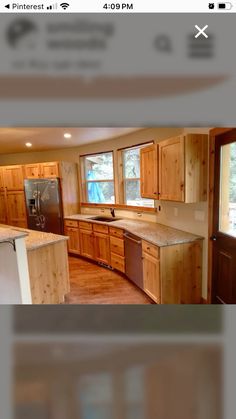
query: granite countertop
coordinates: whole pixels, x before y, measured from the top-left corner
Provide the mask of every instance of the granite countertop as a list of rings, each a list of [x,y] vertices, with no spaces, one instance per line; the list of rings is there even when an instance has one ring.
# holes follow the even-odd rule
[[[15,228],[4,227],[6,226],[0,226],[0,243],[6,242],[9,241],[13,241],[17,239],[23,238],[27,236],[27,233],[23,231],[17,231],[13,229]]]
[[[68,240],[68,237],[51,233],[47,233],[43,232],[20,228],[16,227],[13,227],[5,225],[1,225],[0,228],[0,242],[1,240],[1,230],[5,230],[6,234],[11,234],[7,232],[13,232],[11,233],[17,237],[14,238],[24,237],[25,237],[26,249],[28,251],[34,250],[39,248],[59,242],[64,240]],[[9,238],[7,239],[12,241],[13,237]]]
[[[93,220],[91,220],[91,217],[95,217],[97,215],[92,215],[76,214],[76,215],[65,217],[65,219],[75,220],[82,221],[90,221],[94,223],[103,224],[123,229],[157,246],[161,247],[192,242],[198,240],[203,240],[203,237],[186,232],[170,227],[160,224],[151,222],[141,221],[123,218],[116,221],[108,222],[104,222]]]

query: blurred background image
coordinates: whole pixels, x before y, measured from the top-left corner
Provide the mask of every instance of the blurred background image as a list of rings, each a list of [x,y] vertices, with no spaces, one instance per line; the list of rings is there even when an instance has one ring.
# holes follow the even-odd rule
[[[223,372],[224,336],[222,328],[222,311],[219,307],[203,308],[204,317],[201,311],[190,307],[180,311],[174,307],[159,311],[158,315],[153,312],[128,307],[122,310],[111,307],[103,308],[66,308],[18,307],[13,313],[13,375],[12,382],[14,419],[55,419],[103,419],[124,418],[131,419],[168,418],[219,419],[223,417]]]
[[[106,14],[77,14],[32,15],[0,15],[0,49],[1,53],[0,72],[0,90],[1,124],[45,124],[65,124],[114,125],[133,126],[133,124],[156,124],[160,125],[173,124],[212,126],[235,123],[234,111],[235,81],[235,34],[234,15],[188,14],[122,14],[118,15]],[[196,23],[200,27],[208,26],[206,31],[208,38],[202,36],[196,37]]]

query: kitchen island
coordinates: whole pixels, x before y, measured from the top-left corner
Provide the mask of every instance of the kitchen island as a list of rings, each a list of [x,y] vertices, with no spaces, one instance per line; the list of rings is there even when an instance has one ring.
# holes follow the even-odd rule
[[[33,304],[59,304],[64,302],[65,295],[70,291],[67,246],[67,237],[64,236],[30,230],[7,226],[3,226],[5,231],[14,232],[19,235],[23,234],[27,253],[28,268],[30,284],[31,298]]]

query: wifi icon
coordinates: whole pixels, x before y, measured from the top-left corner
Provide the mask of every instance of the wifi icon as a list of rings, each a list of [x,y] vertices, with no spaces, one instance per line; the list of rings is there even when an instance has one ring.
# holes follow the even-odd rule
[[[64,2],[65,3],[61,3],[60,5],[65,11],[69,6],[69,4]]]

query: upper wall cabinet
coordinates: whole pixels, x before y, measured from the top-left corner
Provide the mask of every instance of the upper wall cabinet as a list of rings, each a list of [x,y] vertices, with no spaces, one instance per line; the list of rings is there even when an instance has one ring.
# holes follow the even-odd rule
[[[166,200],[190,203],[205,201],[207,198],[207,162],[208,136],[200,134],[189,134],[173,138],[159,142],[159,199]]]
[[[208,136],[200,134],[188,134],[164,140],[158,143],[158,147],[155,145],[144,148],[141,152],[141,195],[146,198],[151,198],[177,202],[194,203],[207,200],[207,162]]]
[[[184,151],[184,144],[185,140],[183,136],[177,137],[166,140],[159,143],[160,158],[159,165],[159,199],[167,200],[184,202],[185,198],[185,184]]]
[[[140,150],[140,160],[141,182],[141,196],[144,198],[149,198],[158,199],[158,145],[154,144]]]
[[[48,163],[31,164],[25,165],[25,176],[27,179],[42,178],[54,178],[59,177],[59,167],[58,162],[46,162]]]
[[[46,178],[52,178],[59,177],[59,167],[58,162],[50,162],[48,163],[42,163],[41,166],[41,177]]]
[[[16,165],[12,166],[6,166],[2,168],[3,172],[4,185],[7,190],[14,191],[20,191],[24,189],[24,184],[23,167],[20,165]]]
[[[24,166],[25,172],[25,178],[30,179],[40,178],[40,164],[36,164],[38,163],[34,164],[29,164]]]

